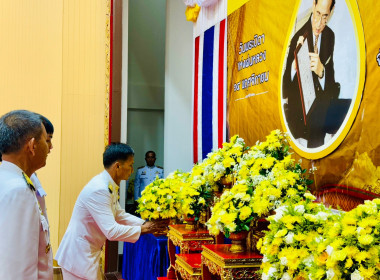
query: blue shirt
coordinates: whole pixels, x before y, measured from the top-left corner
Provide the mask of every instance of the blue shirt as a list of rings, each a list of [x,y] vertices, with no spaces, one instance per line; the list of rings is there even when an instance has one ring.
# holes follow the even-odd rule
[[[164,168],[155,166],[149,167],[150,166],[146,166],[138,168],[135,178],[134,185],[134,197],[135,201],[139,198],[141,197],[141,193],[145,188],[145,187],[151,183],[155,180],[157,176],[161,179],[163,178],[163,169]]]

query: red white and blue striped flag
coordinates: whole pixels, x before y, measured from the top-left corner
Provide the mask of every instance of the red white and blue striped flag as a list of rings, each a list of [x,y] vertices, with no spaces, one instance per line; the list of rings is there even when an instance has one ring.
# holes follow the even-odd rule
[[[202,34],[194,39],[194,48],[193,103],[193,155],[194,163],[198,162],[207,157],[208,153],[221,147],[226,137],[226,75],[227,71],[226,62],[226,21],[225,19],[207,30]]]

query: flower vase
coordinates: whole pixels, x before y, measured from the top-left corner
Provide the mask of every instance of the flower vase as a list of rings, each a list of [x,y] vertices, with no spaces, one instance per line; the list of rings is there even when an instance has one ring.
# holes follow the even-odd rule
[[[225,176],[224,176],[220,178],[219,182],[223,187],[223,189],[230,189],[232,187],[233,183],[231,180],[230,180]]]
[[[162,236],[166,236],[168,232],[168,227],[170,223],[171,219],[167,218],[168,219],[155,219],[151,220],[154,221],[166,224],[166,228],[162,230],[155,232],[152,234],[156,237]]]
[[[267,219],[263,218],[262,219],[254,220],[251,222],[250,229],[247,239],[247,246],[249,251],[254,252],[258,254],[260,254],[260,252],[257,247],[259,240],[265,236],[265,231],[267,231],[268,230],[269,222]]]
[[[195,217],[190,217],[186,215],[185,215],[184,219],[186,223],[186,224],[185,228],[188,230],[196,230],[196,224]]]
[[[239,253],[247,251],[246,240],[248,236],[249,231],[240,231],[242,232],[235,233],[231,233],[229,237],[231,240],[231,246],[229,249],[230,252],[235,253]]]
[[[201,214],[199,218],[199,226],[202,227],[204,225],[206,225],[206,223],[210,217],[209,208],[205,210],[206,211],[201,212]]]

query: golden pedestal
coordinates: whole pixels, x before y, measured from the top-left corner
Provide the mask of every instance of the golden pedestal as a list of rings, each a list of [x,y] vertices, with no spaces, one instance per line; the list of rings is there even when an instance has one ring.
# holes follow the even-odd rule
[[[177,279],[190,280],[202,280],[201,265],[201,255],[200,253],[196,253],[194,254],[177,254],[176,257],[176,261],[175,263]]]
[[[170,261],[170,265],[168,269],[168,279],[176,279],[175,272],[175,259],[176,261],[175,252],[175,246],[180,246],[180,254],[187,254],[191,252],[198,252],[202,250],[202,245],[213,244],[215,243],[214,238],[209,234],[208,230],[201,228],[194,230],[186,228],[186,224],[180,224],[176,225],[170,225],[168,235],[168,248]]]
[[[252,252],[232,253],[230,250],[231,244],[216,244],[214,245],[204,245],[202,253],[202,270],[203,280],[209,280],[213,279],[213,275],[218,275],[221,280],[244,279],[248,279],[257,280],[261,279],[260,275],[256,273],[259,269],[262,262],[262,256]]]

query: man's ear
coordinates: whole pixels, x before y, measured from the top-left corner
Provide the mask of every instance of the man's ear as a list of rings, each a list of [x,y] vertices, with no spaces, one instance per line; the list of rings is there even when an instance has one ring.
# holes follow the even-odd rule
[[[329,16],[328,16],[327,20],[328,22],[331,18],[335,10],[335,4],[334,6],[330,12]]]
[[[26,147],[27,145],[27,150],[32,153],[33,157],[35,155],[35,151],[36,141],[34,137],[32,138],[27,142]]]

